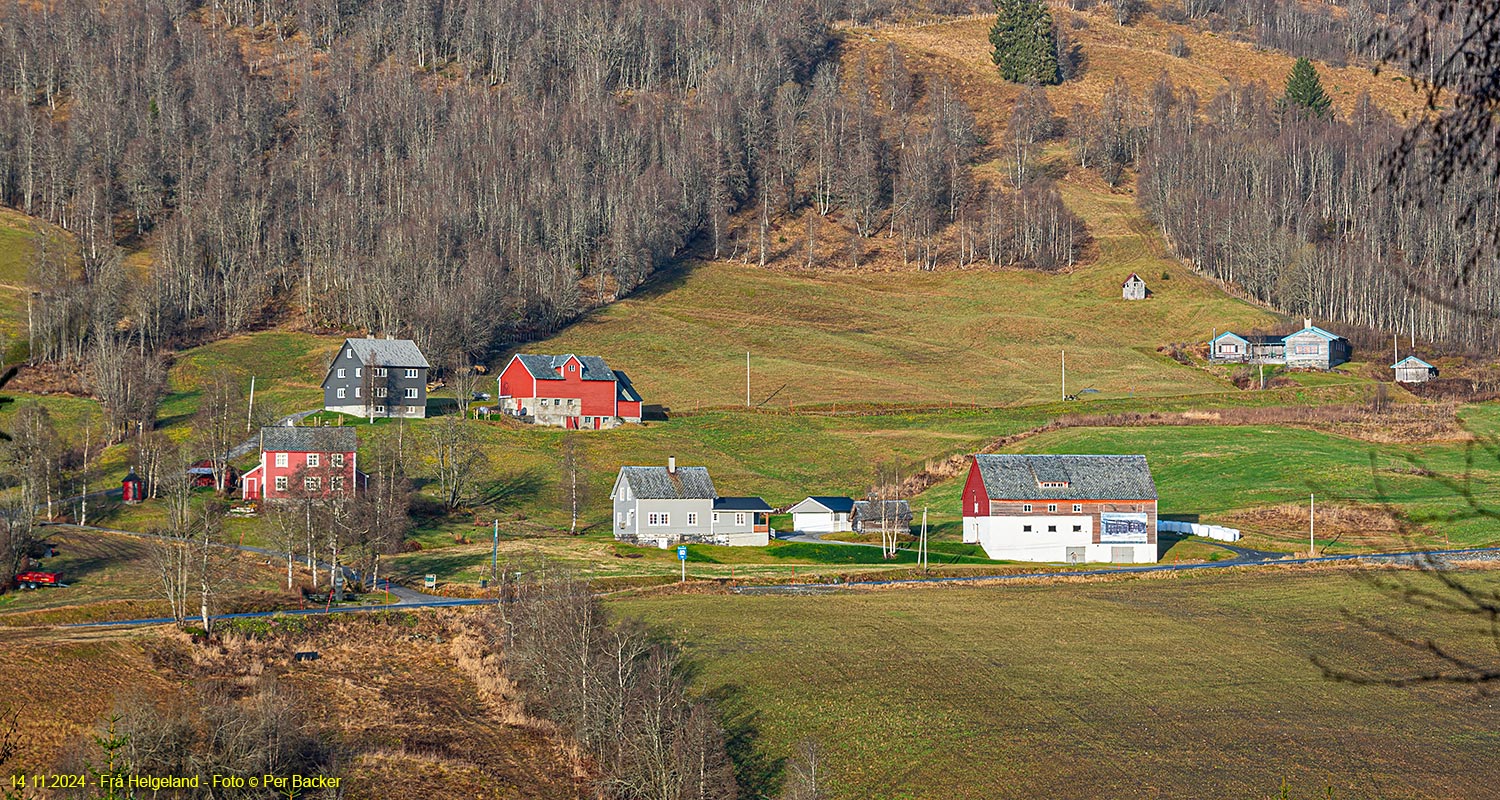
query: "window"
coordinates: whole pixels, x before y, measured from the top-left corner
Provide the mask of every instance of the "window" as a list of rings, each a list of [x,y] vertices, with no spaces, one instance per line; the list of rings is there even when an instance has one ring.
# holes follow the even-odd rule
[[[405,390],[405,395],[404,395],[406,399],[415,399],[418,395],[418,391],[416,387],[407,387]]]
[[[350,359],[354,359],[354,354],[352,348],[346,349],[346,357]],[[342,371],[340,374],[342,375]]]
[[[571,372],[576,372],[576,364],[570,363],[568,368],[570,373]]]
[[[409,368],[405,370],[405,377],[411,379],[418,378],[418,370],[414,368]]]
[[[1082,525],[1072,525],[1072,531],[1076,533],[1082,531]]]
[[[387,377],[387,369],[380,367],[373,367],[373,376],[377,378],[383,378]]]
[[[320,454],[316,453],[308,453],[306,456],[306,466],[311,468],[320,467]]]
[[[1032,511],[1032,504],[1023,504],[1022,509],[1023,513],[1028,513]]]
[[[625,526],[626,522],[626,513],[618,513],[617,516],[617,526],[621,527]]]
[[[698,514],[696,513],[690,512],[686,514],[686,524],[689,526],[696,526],[698,523]]]
[[[343,468],[345,465],[345,453],[331,453],[329,461],[331,467],[338,468]]]
[[[742,526],[746,524],[746,513],[736,513],[735,518],[735,525]]]
[[[304,483],[305,489],[310,492],[316,492],[320,490],[321,486],[321,479],[316,476],[305,476]]]
[[[1049,533],[1057,533],[1057,525],[1049,525],[1047,529]]]
[[[381,405],[376,405],[374,408],[374,414],[382,414],[386,413],[385,406]]]
[[[712,514],[712,523],[720,523],[720,515],[716,512]]]
[[[346,399],[346,389],[341,387],[337,389],[337,397],[340,399]]]
[[[340,492],[344,490],[344,476],[330,476],[330,489],[336,492]]]
[[[1023,532],[1032,532],[1032,526],[1028,524],[1029,525],[1023,525],[1023,529],[1022,527]]]
[[[1048,504],[1047,509],[1048,513],[1055,513],[1058,507],[1057,504]]]
[[[354,389],[354,394],[355,398],[361,398],[361,387],[356,386]]]
[[[288,480],[287,476],[282,475],[275,477],[275,489],[279,492],[286,492],[288,489]]]
[[[337,377],[341,379],[346,378],[346,370],[343,368],[339,368],[337,371]]]
[[[1065,488],[1068,486],[1068,482],[1064,481],[1042,481],[1039,485],[1043,488]]]
[[[284,452],[279,452],[275,454],[275,467],[284,468],[288,466],[288,454]]]
[[[1316,344],[1297,344],[1293,346],[1293,353],[1301,355],[1317,355],[1321,353],[1321,347]]]
[[[387,387],[376,387],[375,392],[375,397],[381,398],[385,398],[388,393]]]
[[[406,406],[406,413],[409,415],[415,415],[419,414],[417,406]]]
[[[355,378],[362,378],[362,368],[357,367],[355,370]]]
[[[1082,513],[1082,504],[1073,504],[1072,509],[1074,513]]]
[[[664,512],[649,512],[647,524],[651,526],[666,526],[670,524],[669,519],[669,514]]]
[[[978,515],[979,511],[979,503],[977,499],[973,503],[973,513]]]
[[[583,423],[585,426],[589,426],[593,424],[593,418],[586,415],[583,419]]]

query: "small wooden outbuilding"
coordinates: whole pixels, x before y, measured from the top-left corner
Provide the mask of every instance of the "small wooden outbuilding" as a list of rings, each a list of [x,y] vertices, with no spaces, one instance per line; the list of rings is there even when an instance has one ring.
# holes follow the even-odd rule
[[[141,503],[144,498],[144,482],[137,475],[133,468],[122,481],[122,499],[125,504],[134,505]]]
[[[1432,365],[1415,356],[1408,356],[1391,366],[1395,374],[1395,381],[1403,383],[1422,383],[1438,376],[1438,369]]]
[[[1143,300],[1147,298],[1150,292],[1145,283],[1137,274],[1132,272],[1122,284],[1122,296],[1124,300]]]

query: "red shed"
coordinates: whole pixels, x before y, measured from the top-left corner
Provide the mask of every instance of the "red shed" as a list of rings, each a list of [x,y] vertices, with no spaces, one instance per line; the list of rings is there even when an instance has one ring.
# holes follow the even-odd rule
[[[122,481],[122,499],[127,504],[134,505],[142,502],[144,498],[144,482],[137,476],[133,468]]]

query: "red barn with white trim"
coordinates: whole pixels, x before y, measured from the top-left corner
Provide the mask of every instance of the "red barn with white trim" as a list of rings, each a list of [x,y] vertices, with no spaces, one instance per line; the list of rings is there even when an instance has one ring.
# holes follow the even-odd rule
[[[596,429],[611,428],[626,422],[638,423],[641,419],[642,401],[626,374],[609,368],[602,358],[594,356],[516,354],[497,377],[499,407],[504,413],[529,418],[538,424],[578,429]]]

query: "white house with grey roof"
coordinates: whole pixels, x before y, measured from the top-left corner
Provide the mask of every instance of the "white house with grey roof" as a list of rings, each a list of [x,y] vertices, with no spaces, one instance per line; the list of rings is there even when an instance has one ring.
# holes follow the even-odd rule
[[[322,385],[325,395],[325,410],[370,418],[381,417],[425,418],[427,405],[427,379],[430,365],[414,342],[406,339],[349,338],[345,340],[330,366]]]
[[[669,458],[666,466],[623,466],[620,470],[610,495],[613,505],[613,530],[616,540],[664,548],[683,543],[698,543],[737,546],[766,546],[769,542],[768,515],[773,509],[759,497],[723,497],[718,494],[706,467],[678,467],[674,458]]]
[[[962,496],[963,542],[979,544],[991,559],[1067,563],[1152,563],[1157,561],[1157,491],[1144,455],[982,455],[974,455]]]

